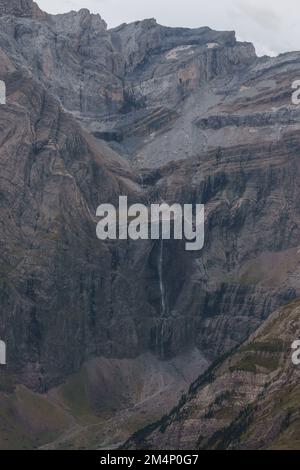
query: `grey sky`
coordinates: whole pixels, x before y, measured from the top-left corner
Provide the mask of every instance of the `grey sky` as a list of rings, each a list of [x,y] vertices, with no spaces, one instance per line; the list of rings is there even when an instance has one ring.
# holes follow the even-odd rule
[[[299,0],[186,0],[182,1],[174,0],[36,0],[41,8],[50,13],[59,13],[86,8],[95,13],[99,13],[111,28],[125,22],[130,22],[141,19],[155,17],[160,24],[172,26],[185,26],[190,27],[209,26],[214,29],[221,30],[235,30],[239,39],[253,42],[259,55],[267,54],[271,55],[294,50],[300,50],[300,29],[297,23],[297,15],[299,7]]]

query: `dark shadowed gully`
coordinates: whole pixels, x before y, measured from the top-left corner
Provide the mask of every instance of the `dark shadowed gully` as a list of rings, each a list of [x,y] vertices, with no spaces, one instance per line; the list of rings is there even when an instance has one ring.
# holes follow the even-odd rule
[[[207,27],[195,29],[161,27],[153,18],[109,30],[101,17],[86,10],[55,16],[42,12],[32,0],[0,0],[0,80],[6,84],[6,104],[0,104],[0,338],[6,345],[6,366],[0,365],[0,448],[92,449],[120,447],[138,429],[145,429],[126,442],[126,447],[177,448],[265,448],[299,446],[298,370],[291,362],[291,346],[298,333],[296,298],[300,298],[300,108],[292,102],[292,83],[300,77],[300,53],[287,53],[275,58],[257,58],[253,45],[236,41],[234,32],[216,32]],[[97,240],[97,206],[107,203],[118,205],[119,196],[128,196],[128,204],[205,204],[205,243],[202,251],[186,252],[184,240]],[[171,410],[196,379],[189,392],[169,416]]]

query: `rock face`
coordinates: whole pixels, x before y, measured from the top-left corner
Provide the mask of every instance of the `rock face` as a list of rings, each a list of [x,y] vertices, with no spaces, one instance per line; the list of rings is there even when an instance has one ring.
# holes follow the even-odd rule
[[[54,379],[78,368],[84,359],[91,354],[110,354],[110,339],[103,340],[108,333],[112,319],[112,296],[113,256],[117,256],[115,248],[102,245],[95,237],[95,214],[97,202],[109,200],[117,202],[119,192],[134,196],[137,185],[133,174],[127,164],[102,144],[83,132],[70,115],[65,114],[57,101],[35,82],[16,71],[7,76],[9,102],[1,111],[1,161],[3,166],[1,188],[1,245],[2,249],[1,270],[1,336],[8,344],[8,367],[24,377],[24,382],[41,390]],[[123,316],[123,329],[128,328],[129,333],[124,335],[125,342],[131,338],[130,325],[126,326],[127,314],[119,307],[117,315]],[[118,338],[115,353],[125,355],[127,347],[123,350],[122,339]],[[139,344],[135,342],[131,354]],[[102,326],[96,324],[101,318]]]
[[[108,30],[102,18],[85,10],[55,16],[42,13],[36,5],[29,1],[0,1],[0,79],[6,82],[8,104],[0,106],[0,205],[1,209],[0,244],[0,336],[8,345],[8,367],[0,372],[9,379],[41,393],[58,384],[92,358],[133,359],[148,353],[166,361],[197,349],[205,365],[245,340],[277,308],[298,297],[300,288],[299,137],[299,110],[291,104],[291,84],[300,74],[299,53],[292,53],[273,58],[257,58],[252,44],[236,42],[234,32],[216,32],[206,27],[197,29],[163,27],[151,19]],[[101,202],[117,203],[119,195],[128,195],[130,202],[204,203],[206,207],[206,241],[202,252],[188,253],[180,241],[119,241],[102,243],[96,239],[96,208]]]
[[[191,386],[189,393],[183,397],[177,408],[159,422],[139,432],[125,444],[124,448],[167,449],[293,449],[299,448],[300,425],[299,404],[299,382],[300,368],[292,364],[292,354],[291,345],[300,333],[299,326],[300,302],[296,301],[274,313],[256,333],[243,345],[227,357],[213,366]]]
[[[46,14],[40,10],[36,3],[31,0],[0,0],[0,15],[12,15],[23,18],[40,18],[46,17]]]

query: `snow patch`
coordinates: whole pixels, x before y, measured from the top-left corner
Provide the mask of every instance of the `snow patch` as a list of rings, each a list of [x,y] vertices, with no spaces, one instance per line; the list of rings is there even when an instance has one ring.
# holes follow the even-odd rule
[[[166,55],[166,59],[169,60],[174,60],[178,58],[178,54],[191,48],[195,46],[192,45],[182,45],[184,46],[179,46],[169,51]],[[189,54],[193,54],[194,51],[189,51]]]
[[[220,47],[218,43],[208,43],[207,46],[208,49],[212,49]]]

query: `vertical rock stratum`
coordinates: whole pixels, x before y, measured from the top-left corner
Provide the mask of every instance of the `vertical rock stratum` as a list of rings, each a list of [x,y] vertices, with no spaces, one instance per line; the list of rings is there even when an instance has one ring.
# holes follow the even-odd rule
[[[0,337],[7,343],[7,367],[0,369],[0,401],[5,411],[0,430],[0,446],[95,448],[124,442],[131,433],[167,413],[194,379],[223,354],[243,343],[274,310],[300,297],[299,169],[300,129],[300,110],[291,103],[291,83],[300,76],[300,52],[288,53],[275,58],[257,58],[253,44],[237,42],[234,32],[216,32],[207,27],[195,29],[162,27],[153,18],[109,29],[103,19],[85,9],[60,15],[47,15],[31,0],[0,1],[0,80],[6,81],[7,105],[0,105]],[[206,243],[202,252],[188,253],[180,241],[130,241],[100,242],[96,237],[96,207],[103,202],[116,203],[120,195],[127,195],[130,202],[204,203],[206,207]],[[15,412],[17,427],[10,420],[10,408]],[[26,417],[19,405],[28,402]],[[31,404],[40,399],[38,411]],[[90,432],[96,421],[97,433]]]

